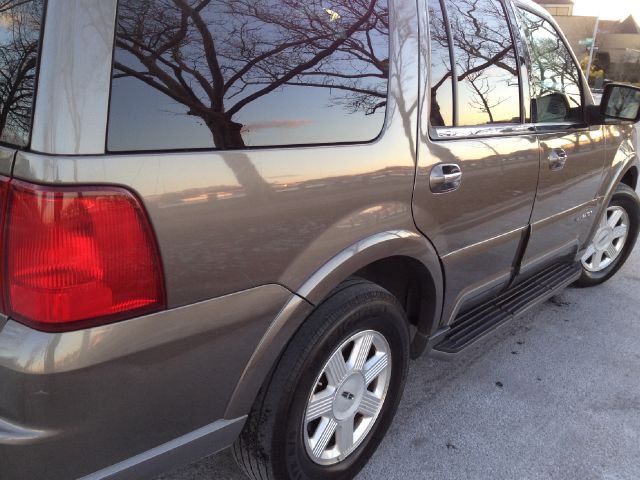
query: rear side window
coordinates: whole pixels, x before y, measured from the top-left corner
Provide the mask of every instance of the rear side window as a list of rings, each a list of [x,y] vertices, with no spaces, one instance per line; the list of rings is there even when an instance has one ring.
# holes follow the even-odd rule
[[[518,15],[522,24],[531,57],[530,79],[532,103],[532,115],[536,123],[573,122],[582,122],[583,115],[580,76],[580,72],[569,50],[551,23],[544,19],[526,10],[518,9]]]
[[[108,147],[110,151],[197,149],[228,149],[249,147],[360,142],[371,141],[379,135],[384,123],[389,72],[389,16],[387,0],[353,0],[291,2],[286,0],[273,0],[196,2],[189,0],[119,0],[109,124]]]
[[[29,143],[33,109],[40,36],[42,26],[44,9],[44,0],[12,0],[0,2],[0,142],[25,148]]]

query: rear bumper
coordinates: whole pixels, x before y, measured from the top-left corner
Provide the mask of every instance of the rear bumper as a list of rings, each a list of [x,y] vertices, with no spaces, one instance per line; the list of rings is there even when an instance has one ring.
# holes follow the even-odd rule
[[[242,427],[245,418],[224,419],[232,393],[258,343],[292,294],[279,285],[266,285],[208,301],[106,326],[75,332],[53,334],[36,331],[10,320],[0,319],[0,479],[30,479],[117,478],[140,478],[211,453],[231,444]]]

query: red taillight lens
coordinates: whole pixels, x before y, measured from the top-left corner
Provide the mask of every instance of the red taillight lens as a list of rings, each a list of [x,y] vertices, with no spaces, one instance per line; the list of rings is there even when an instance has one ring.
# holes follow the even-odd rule
[[[2,249],[2,232],[4,231],[4,227],[6,215],[7,198],[10,179],[0,175],[0,252]],[[1,292],[4,291],[3,285],[4,279],[2,275],[0,275],[0,312],[6,313],[4,302],[4,297]],[[0,272],[3,271],[3,266],[4,260],[0,254]]]
[[[158,310],[164,307],[164,287],[160,261],[154,236],[144,211],[135,197],[126,190],[118,188],[74,188],[37,186],[13,180],[9,187],[5,242],[5,283],[6,307],[10,316],[41,329],[55,330],[80,328],[82,324],[107,323]]]

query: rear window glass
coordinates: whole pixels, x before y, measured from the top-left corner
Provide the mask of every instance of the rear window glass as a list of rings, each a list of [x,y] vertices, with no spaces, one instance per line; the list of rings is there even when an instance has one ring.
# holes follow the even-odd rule
[[[0,142],[23,147],[28,146],[31,127],[40,36],[43,20],[44,0],[16,0],[0,2]]]
[[[383,127],[386,107],[389,70],[389,14],[386,0],[353,0],[291,2],[284,0],[220,0],[209,2],[195,2],[191,0],[119,0],[109,125],[108,150],[115,151],[193,149],[225,149],[266,146],[362,142],[375,139]]]

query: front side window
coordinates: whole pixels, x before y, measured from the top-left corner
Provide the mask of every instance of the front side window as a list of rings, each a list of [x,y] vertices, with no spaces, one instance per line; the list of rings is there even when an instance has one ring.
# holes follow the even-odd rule
[[[20,147],[28,146],[31,128],[40,35],[43,20],[44,0],[11,0],[0,2],[0,142],[6,143]]]
[[[389,73],[389,16],[387,0],[338,0],[331,2],[320,0],[224,0],[206,1],[184,0],[119,0],[109,125],[108,148],[112,151],[195,149],[226,149],[250,147],[371,141],[378,136],[384,124]]]
[[[504,7],[499,0],[444,0],[450,24],[458,88],[458,125],[463,126],[520,122],[520,92],[518,70],[514,46]]]
[[[526,10],[518,9],[518,15],[522,24],[531,59],[530,78],[533,120],[537,123],[550,123],[581,122],[583,118],[580,72],[570,51],[550,22]]]

